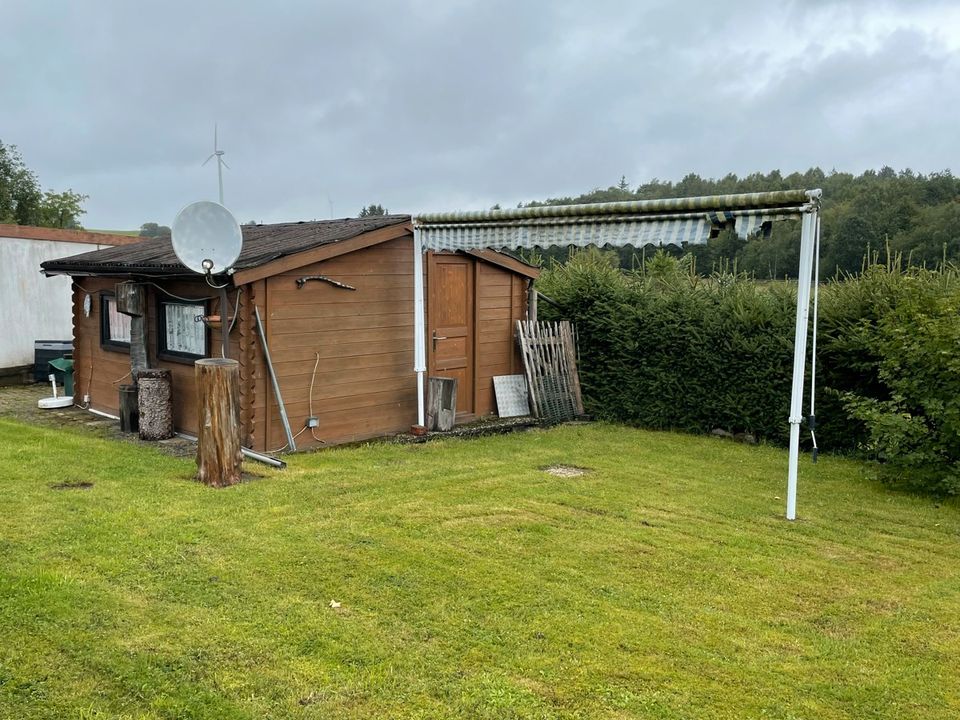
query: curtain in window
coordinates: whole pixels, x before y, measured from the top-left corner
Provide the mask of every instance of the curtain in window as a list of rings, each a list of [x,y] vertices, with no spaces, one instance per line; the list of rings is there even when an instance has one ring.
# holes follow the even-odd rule
[[[131,317],[118,311],[115,298],[104,298],[108,308],[109,330],[109,340],[119,342],[130,343],[131,339]]]
[[[165,346],[167,351],[202,356],[206,355],[206,331],[204,323],[195,319],[205,313],[204,305],[195,304],[163,303],[166,333]]]

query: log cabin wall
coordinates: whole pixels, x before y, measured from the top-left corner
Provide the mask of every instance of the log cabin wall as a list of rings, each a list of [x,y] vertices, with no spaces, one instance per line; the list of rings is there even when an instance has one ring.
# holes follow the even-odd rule
[[[475,404],[477,416],[496,414],[497,409],[492,377],[498,375],[523,374],[523,366],[516,340],[516,321],[526,318],[526,293],[528,281],[525,277],[477,259],[477,298],[476,307],[477,347],[475,391],[476,395]]]
[[[407,236],[269,277],[266,281],[266,314],[260,305],[268,331],[268,343],[293,433],[301,432],[310,413],[310,386],[313,381],[312,414],[320,420],[314,435],[328,445],[376,437],[408,429],[416,420],[416,377],[413,371],[413,273],[412,240]],[[266,418],[267,450],[282,447],[286,442],[277,407],[271,391]],[[297,279],[319,274],[357,288],[350,291],[320,280],[307,280],[300,289]],[[318,444],[308,429],[295,440],[299,449]]]
[[[119,407],[119,385],[131,383],[129,350],[102,345],[100,332],[102,293],[112,293],[116,284],[125,278],[97,277],[75,278],[73,299],[75,394],[81,398],[86,394],[91,395],[90,408],[117,415]],[[159,356],[158,350],[158,299],[165,296],[155,285],[147,285],[147,329],[148,361],[151,367],[171,370],[174,426],[179,431],[195,434],[197,430],[197,410],[193,360]],[[185,298],[210,298],[216,293],[202,281],[180,280],[163,280],[158,282],[168,291]],[[255,398],[255,385],[250,381],[251,369],[243,367],[241,351],[246,349],[236,328],[231,336],[229,351],[232,358],[241,360],[241,393],[248,403]],[[208,355],[220,356],[220,330],[210,329],[207,334]],[[211,299],[206,301],[209,314],[219,313],[219,300]],[[91,300],[89,317],[84,313],[84,297],[89,293]],[[231,290],[228,295],[232,310],[237,297],[236,290]],[[237,320],[241,324],[244,300],[241,293],[241,314]],[[251,429],[244,425],[244,434],[250,436]]]
[[[119,410],[119,385],[130,383],[129,373],[131,369],[129,352],[108,350],[100,346],[101,291],[112,292],[119,279],[95,277],[74,278],[73,301],[74,376],[74,396],[81,400],[84,395],[91,395],[90,408],[102,412],[117,415]],[[84,309],[84,297],[90,295],[90,311],[88,316]]]
[[[329,445],[375,437],[406,430],[416,421],[416,377],[413,371],[413,279],[412,240],[407,236],[242,285],[236,325],[231,335],[230,356],[240,361],[241,426],[244,446],[263,451],[278,450],[286,441],[255,324],[253,307],[259,308],[293,432],[302,430],[310,413],[310,384],[313,379],[313,413],[320,421],[315,436]],[[476,277],[474,382],[476,415],[496,414],[492,376],[523,372],[515,337],[515,321],[525,317],[527,278],[482,260],[474,260]],[[112,292],[120,277],[77,277],[74,288],[75,395],[91,394],[91,409],[118,414],[120,385],[130,383],[130,352],[100,346],[101,292]],[[159,288],[147,285],[149,365],[172,371],[175,429],[196,435],[197,415],[193,361],[158,357],[157,315]],[[216,293],[201,280],[156,280],[167,291],[188,298],[213,297]],[[319,274],[358,288],[347,290],[314,279],[297,288],[297,279]],[[208,332],[208,354],[219,355],[220,334],[214,329]],[[318,445],[309,429],[297,437],[298,449]],[[83,314],[83,298],[88,292],[92,298],[90,315]],[[218,300],[207,301],[210,314],[219,313]],[[232,310],[239,294],[232,289],[229,295]],[[319,353],[320,359],[315,378],[312,373]]]

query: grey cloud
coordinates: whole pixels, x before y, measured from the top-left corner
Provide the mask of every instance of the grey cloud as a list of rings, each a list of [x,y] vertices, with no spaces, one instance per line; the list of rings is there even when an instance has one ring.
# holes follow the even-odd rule
[[[815,165],[855,170],[889,164],[927,171],[948,167],[960,144],[951,127],[960,105],[956,55],[926,18],[951,10],[948,2],[898,3],[533,2],[467,1],[436,3],[424,0],[402,3],[127,3],[15,3],[3,9],[8,41],[0,45],[0,93],[0,140],[18,145],[45,185],[89,193],[87,224],[92,227],[134,227],[147,220],[168,222],[186,201],[216,195],[215,169],[199,165],[211,150],[213,122],[218,121],[230,168],[225,177],[227,203],[243,221],[327,217],[329,196],[338,216],[355,214],[366,202],[381,202],[394,211],[484,206],[573,193],[616,182],[624,172],[631,181],[781,168],[785,173]],[[881,16],[894,26],[886,35],[860,39],[858,28]]]

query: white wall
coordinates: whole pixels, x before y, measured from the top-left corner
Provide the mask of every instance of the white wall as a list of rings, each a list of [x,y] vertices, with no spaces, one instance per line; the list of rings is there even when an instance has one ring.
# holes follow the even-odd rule
[[[10,368],[34,363],[34,340],[73,340],[71,277],[65,276],[46,277],[39,271],[41,262],[99,249],[108,245],[0,237],[0,368]]]

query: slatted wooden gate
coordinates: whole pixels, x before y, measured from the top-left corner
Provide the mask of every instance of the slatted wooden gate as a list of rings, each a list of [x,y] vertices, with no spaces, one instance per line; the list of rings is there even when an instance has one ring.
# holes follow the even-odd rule
[[[576,362],[576,342],[574,328],[570,322],[538,322],[517,320],[518,334],[533,412],[538,417],[548,422],[562,422],[584,414],[581,391]]]

